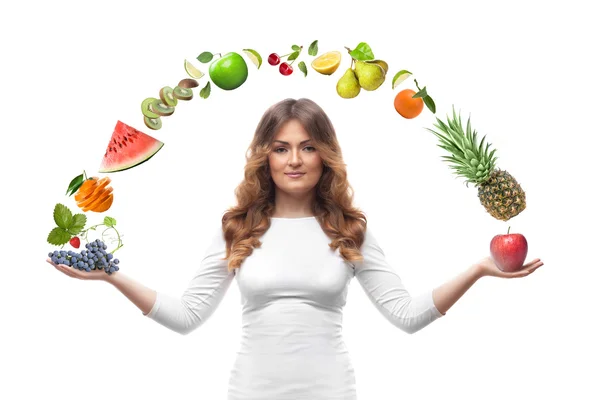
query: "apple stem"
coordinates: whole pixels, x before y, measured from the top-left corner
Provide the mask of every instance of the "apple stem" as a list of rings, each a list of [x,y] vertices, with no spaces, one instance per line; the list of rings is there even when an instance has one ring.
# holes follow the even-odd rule
[[[510,225],[507,232],[508,235],[510,231]]]

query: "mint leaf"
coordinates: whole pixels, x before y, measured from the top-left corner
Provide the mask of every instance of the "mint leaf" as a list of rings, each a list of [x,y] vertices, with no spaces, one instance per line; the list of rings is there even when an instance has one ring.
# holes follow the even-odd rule
[[[55,207],[53,217],[54,215],[54,220],[57,226],[66,230],[71,226],[73,217],[71,211],[65,206],[59,203]]]
[[[309,47],[308,52],[309,55],[313,56],[317,55],[318,51],[318,40],[314,40]]]
[[[82,174],[80,175],[75,177],[70,183],[68,189],[66,193],[67,196],[70,196],[77,191],[82,184],[84,180],[84,175]]]
[[[424,97],[423,100],[425,104],[432,113],[435,114],[436,110],[436,107],[434,102],[432,98],[428,95]]]
[[[304,62],[305,61],[301,61],[300,63],[299,61],[298,67],[304,74],[305,78],[307,75],[307,68]]]
[[[59,246],[65,244],[70,240],[71,236],[67,231],[59,227],[55,227],[49,234],[47,239],[48,243]]]
[[[80,233],[84,227],[87,221],[87,217],[83,214],[79,213],[81,214],[76,214],[73,216],[73,220],[71,226],[66,230],[72,235],[76,235]]]
[[[210,81],[208,81],[204,88],[200,90],[200,96],[205,99],[209,97],[211,90],[211,88]]]
[[[111,227],[116,225],[116,220],[113,218],[106,216],[104,219],[103,223],[108,227]]]
[[[202,52],[197,58],[197,60],[203,63],[207,63],[211,61],[214,56],[211,52],[205,51],[206,52]]]
[[[296,51],[292,53],[288,56],[287,60],[290,61],[294,60],[298,57],[300,53],[299,51]]]
[[[370,47],[367,43],[363,42],[360,42],[355,49],[350,52],[350,54],[354,59],[363,61],[372,60],[375,58],[373,53]]]
[[[292,50],[296,51],[300,51],[301,50],[300,46],[296,45],[292,45]]]

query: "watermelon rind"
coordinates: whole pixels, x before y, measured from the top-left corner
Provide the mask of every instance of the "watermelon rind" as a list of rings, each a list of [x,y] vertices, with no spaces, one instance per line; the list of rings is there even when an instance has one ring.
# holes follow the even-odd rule
[[[152,158],[164,145],[164,143],[147,134],[132,127],[118,120],[110,140],[98,172],[103,173],[110,173],[124,171],[140,165]],[[134,131],[141,139],[137,144],[130,144],[124,151],[122,147],[118,151],[120,158],[126,158],[126,160],[115,161],[108,150],[112,147],[116,149],[115,141],[122,133]],[[141,149],[139,147],[143,143],[145,148]]]

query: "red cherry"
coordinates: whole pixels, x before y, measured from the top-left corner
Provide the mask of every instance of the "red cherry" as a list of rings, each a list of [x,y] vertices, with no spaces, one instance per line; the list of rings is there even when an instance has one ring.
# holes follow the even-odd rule
[[[293,68],[288,64],[286,62],[282,62],[279,68],[280,73],[285,76],[289,76],[293,72]]]
[[[275,53],[273,53],[268,56],[268,62],[269,64],[274,66],[279,64],[280,62],[280,57]]]
[[[79,237],[75,236],[74,237],[70,239],[69,243],[75,248],[79,248],[80,246],[80,241]]]

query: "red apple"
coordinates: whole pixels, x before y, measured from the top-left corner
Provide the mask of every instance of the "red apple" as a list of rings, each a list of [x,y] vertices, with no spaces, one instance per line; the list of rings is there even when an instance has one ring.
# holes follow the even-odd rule
[[[528,246],[527,241],[523,235],[518,233],[495,235],[491,241],[490,248],[491,256],[497,267],[504,272],[514,272],[520,270],[523,266],[528,250]]]

